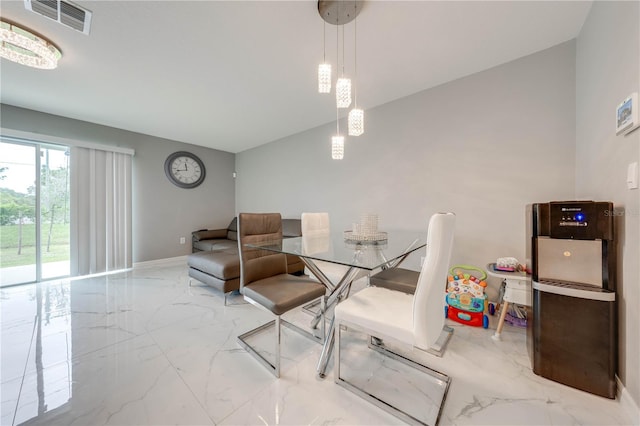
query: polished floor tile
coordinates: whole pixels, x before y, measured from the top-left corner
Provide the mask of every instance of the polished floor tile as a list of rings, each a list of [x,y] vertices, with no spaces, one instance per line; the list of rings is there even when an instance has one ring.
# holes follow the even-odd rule
[[[280,424],[315,424],[370,425],[403,424],[400,420],[333,383],[332,362],[324,380],[315,374],[321,346],[283,327],[282,377],[278,380],[237,344],[236,336],[272,319],[271,315],[243,301],[239,295],[231,298],[225,307],[221,293],[197,283],[190,287],[185,265],[142,269],[106,276],[0,289],[0,421],[2,425],[35,424],[41,425]],[[496,318],[488,330],[451,323],[456,331],[443,358],[417,352],[412,355],[452,378],[439,424],[606,425],[629,424],[618,402],[598,397],[537,377],[530,369],[524,329],[506,325],[502,341],[491,340]],[[427,401],[439,398],[441,390],[419,382],[415,371],[403,371],[403,367],[368,350],[363,336],[350,332],[343,348],[348,376],[362,384],[391,398],[395,398],[434,419],[434,411]],[[251,340],[265,356],[273,356],[274,335],[272,330]],[[311,317],[301,310],[286,315],[287,319],[303,327]]]

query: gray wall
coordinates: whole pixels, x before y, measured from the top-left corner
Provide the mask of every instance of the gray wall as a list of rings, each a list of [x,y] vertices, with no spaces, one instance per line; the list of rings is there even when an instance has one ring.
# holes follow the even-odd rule
[[[381,230],[398,229],[425,231],[429,217],[437,211],[454,211],[458,217],[453,262],[483,266],[501,256],[513,256],[524,262],[525,244],[525,204],[533,202],[572,198],[574,193],[575,123],[575,42],[569,42],[497,67],[366,111],[364,136],[346,139],[344,161],[330,159],[330,138],[335,132],[335,122],[236,155],[236,212],[278,211],[285,217],[294,217],[305,211],[328,211],[334,228],[347,229],[364,212],[378,213]],[[413,256],[405,265],[414,269],[419,268],[419,256]]]
[[[627,164],[639,160],[640,129],[626,136],[615,136],[615,107],[632,92],[638,92],[640,88],[640,7],[638,2],[594,2],[589,15],[577,40],[576,66],[577,70],[576,85],[577,106],[576,121],[576,194],[578,198],[614,201],[616,211],[622,216],[617,216],[619,267],[618,291],[619,309],[619,339],[620,357],[619,376],[636,404],[640,406],[640,334],[638,330],[640,299],[639,282],[640,191],[626,189]]]
[[[140,262],[180,256],[191,252],[190,235],[193,230],[205,228],[225,228],[234,215],[235,193],[233,174],[235,159],[234,154],[76,120],[2,104],[0,109],[1,125],[5,128],[95,143],[131,148],[136,151],[133,160],[133,206],[132,210],[133,230],[133,262]],[[199,156],[204,162],[207,174],[204,183],[195,189],[181,189],[170,183],[164,173],[164,162],[168,155],[179,150],[189,151]],[[180,245],[178,239],[183,235],[186,239],[186,245]]]

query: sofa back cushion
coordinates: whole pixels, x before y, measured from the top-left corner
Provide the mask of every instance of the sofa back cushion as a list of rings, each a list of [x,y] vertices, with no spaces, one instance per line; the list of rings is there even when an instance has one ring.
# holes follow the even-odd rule
[[[302,236],[301,227],[301,219],[282,219],[282,230],[283,238],[296,237]]]
[[[235,241],[237,241],[238,237],[237,232],[237,217],[234,217],[227,229],[227,239]]]

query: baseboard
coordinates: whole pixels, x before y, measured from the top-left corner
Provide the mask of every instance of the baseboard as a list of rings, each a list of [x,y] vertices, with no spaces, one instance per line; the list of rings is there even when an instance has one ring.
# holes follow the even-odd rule
[[[622,383],[619,377],[616,375],[617,389],[617,396],[620,403],[625,413],[631,421],[631,424],[637,425],[640,424],[640,409],[634,400],[630,395]]]
[[[134,269],[141,269],[153,267],[174,266],[185,265],[187,260],[187,255],[179,256],[170,258],[160,259],[148,261],[134,263],[133,266]]]

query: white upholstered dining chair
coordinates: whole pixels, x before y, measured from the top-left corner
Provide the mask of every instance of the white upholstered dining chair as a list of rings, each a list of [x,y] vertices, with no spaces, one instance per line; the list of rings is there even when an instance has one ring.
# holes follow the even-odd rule
[[[335,309],[335,339],[336,345],[334,377],[335,382],[402,419],[413,423],[420,420],[401,410],[347,381],[340,375],[341,349],[340,337],[343,327],[358,330],[381,339],[396,342],[411,349],[415,348],[425,351],[430,351],[435,347],[442,351],[452,331],[448,326],[444,331],[445,323],[444,311],[446,278],[452,251],[455,217],[454,213],[437,213],[430,218],[427,238],[426,257],[419,275],[416,291],[413,295],[400,291],[377,287],[367,287],[338,304]],[[449,378],[441,373],[436,372],[405,355],[399,358],[385,348],[381,350],[396,359],[422,371],[431,371],[438,376],[438,380],[444,380],[448,389]],[[446,390],[438,409],[440,410],[446,396]]]

